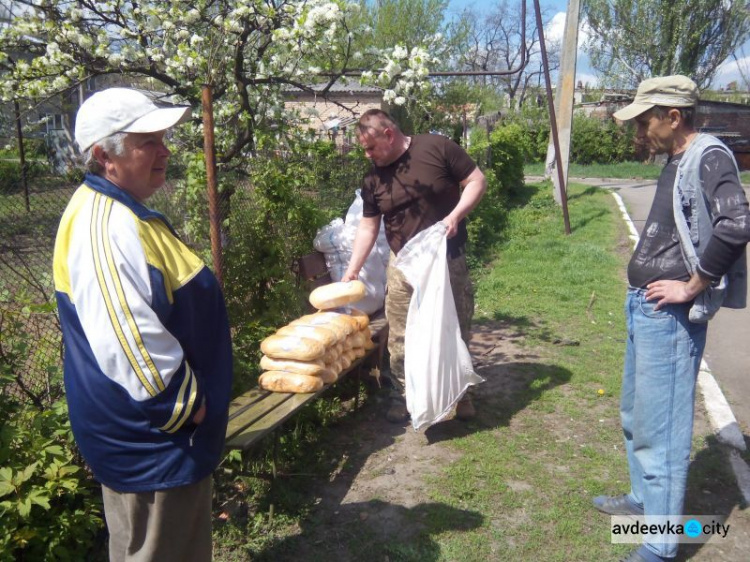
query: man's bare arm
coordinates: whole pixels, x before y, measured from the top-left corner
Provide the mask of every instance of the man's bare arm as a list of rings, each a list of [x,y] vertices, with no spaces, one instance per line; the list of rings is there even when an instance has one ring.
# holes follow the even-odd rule
[[[343,281],[349,281],[357,278],[360,270],[368,257],[377,238],[380,228],[381,216],[375,217],[362,217],[359,224],[353,245],[352,256],[342,280]]]
[[[478,167],[461,183],[463,191],[459,202],[450,214],[444,218],[442,222],[448,227],[446,236],[451,239],[457,232],[459,222],[467,216],[472,209],[474,209],[481,199],[485,192],[487,187],[486,178]]]

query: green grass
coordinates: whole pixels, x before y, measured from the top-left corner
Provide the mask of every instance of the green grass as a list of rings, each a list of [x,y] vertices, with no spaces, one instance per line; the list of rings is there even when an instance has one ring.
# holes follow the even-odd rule
[[[244,531],[230,536],[225,528],[221,539],[222,559],[300,560],[301,544],[314,545],[305,560],[323,560],[337,548],[346,553],[362,553],[362,560],[437,561],[534,560],[556,561],[615,560],[632,547],[610,544],[609,518],[592,510],[591,496],[628,491],[629,482],[619,420],[619,395],[625,334],[622,306],[626,285],[623,274],[631,249],[611,195],[594,187],[571,185],[569,201],[572,235],[565,236],[560,208],[552,201],[548,184],[528,185],[512,202],[503,242],[499,244],[495,260],[479,272],[476,284],[476,323],[480,329],[492,329],[517,342],[518,349],[496,356],[483,373],[492,392],[481,392],[476,420],[458,428],[445,443],[459,454],[426,481],[428,501],[409,508],[374,497],[352,506],[341,503],[336,518],[314,510],[310,480],[285,478],[274,494],[281,520],[266,526],[261,515],[268,505],[250,506],[254,516]],[[310,452],[296,471],[328,475],[344,463],[353,478],[365,463],[357,451],[366,446],[353,423],[345,437],[336,425],[304,449]],[[731,489],[732,481],[717,445],[702,435],[696,435],[687,504]],[[387,536],[359,517],[362,511],[376,512],[386,509],[416,531],[409,539]],[[692,513],[709,513],[693,502]],[[337,431],[338,447],[329,439]]]
[[[573,185],[570,194],[571,236],[564,236],[562,215],[544,186],[528,186],[518,207],[511,210],[505,242],[499,249],[498,258],[477,282],[477,324],[501,323],[521,332],[529,354],[540,358],[524,366],[530,373],[528,387],[517,389],[503,401],[491,405],[498,422],[483,420],[487,427],[454,442],[464,455],[432,484],[434,501],[484,515],[480,529],[438,538],[443,560],[581,560],[608,559],[628,548],[610,545],[608,519],[591,512],[590,497],[600,493],[626,491],[627,475],[618,422],[618,398],[624,335],[621,310],[625,287],[622,275],[626,253],[621,245],[624,230],[614,211],[611,196],[599,190]]]
[[[571,163],[569,169],[569,177],[574,178],[606,178],[629,179],[657,179],[662,169],[661,165],[649,165],[638,162],[623,162],[624,163],[582,165]],[[529,163],[524,166],[524,172],[526,175],[539,176],[544,174],[544,163]]]
[[[638,162],[622,162],[624,163],[582,165],[574,163],[570,165],[569,178],[601,178],[624,179],[657,179],[662,169],[661,165],[651,165]],[[530,176],[544,176],[544,163],[529,163],[524,166],[524,174]],[[740,175],[741,183],[750,185],[750,171],[742,171]]]

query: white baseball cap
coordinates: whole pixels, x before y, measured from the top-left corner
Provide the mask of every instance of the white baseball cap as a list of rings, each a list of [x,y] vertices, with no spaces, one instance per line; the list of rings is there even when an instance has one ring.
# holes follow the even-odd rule
[[[655,106],[659,106],[671,108],[690,107],[695,106],[699,99],[699,94],[697,86],[690,78],[680,75],[660,77],[643,80],[639,86],[633,103],[612,114],[617,120],[626,121],[634,118]]]
[[[81,151],[84,152],[97,142],[118,132],[149,133],[168,129],[186,120],[190,115],[191,107],[159,104],[140,91],[126,88],[111,88],[94,94],[81,105],[77,113],[75,127],[75,139]]]

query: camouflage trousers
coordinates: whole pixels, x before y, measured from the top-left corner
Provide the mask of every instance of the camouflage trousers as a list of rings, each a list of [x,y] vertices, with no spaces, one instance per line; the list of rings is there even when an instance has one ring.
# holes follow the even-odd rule
[[[385,313],[389,323],[388,349],[390,357],[390,379],[394,388],[393,397],[405,397],[404,350],[404,343],[407,315],[413,291],[402,272],[392,265],[396,259],[392,251],[387,272],[387,289],[385,301]],[[452,292],[454,298],[462,339],[468,345],[470,338],[471,322],[474,310],[474,293],[466,260],[465,253],[455,258],[448,257],[448,266]]]

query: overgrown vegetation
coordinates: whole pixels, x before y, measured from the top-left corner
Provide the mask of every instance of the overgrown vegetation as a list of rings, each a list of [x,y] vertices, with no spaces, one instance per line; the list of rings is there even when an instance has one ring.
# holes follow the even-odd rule
[[[18,312],[0,309],[0,418],[7,421],[0,428],[0,517],[4,523],[0,527],[0,561],[27,560],[78,560],[85,558],[103,524],[98,494],[92,492],[95,486],[89,475],[82,467],[73,442],[65,401],[59,398],[62,380],[58,362],[49,362],[46,367],[48,374],[47,389],[29,388],[23,376],[32,350],[38,351],[39,343],[27,329],[27,319],[37,307],[27,306]]]

